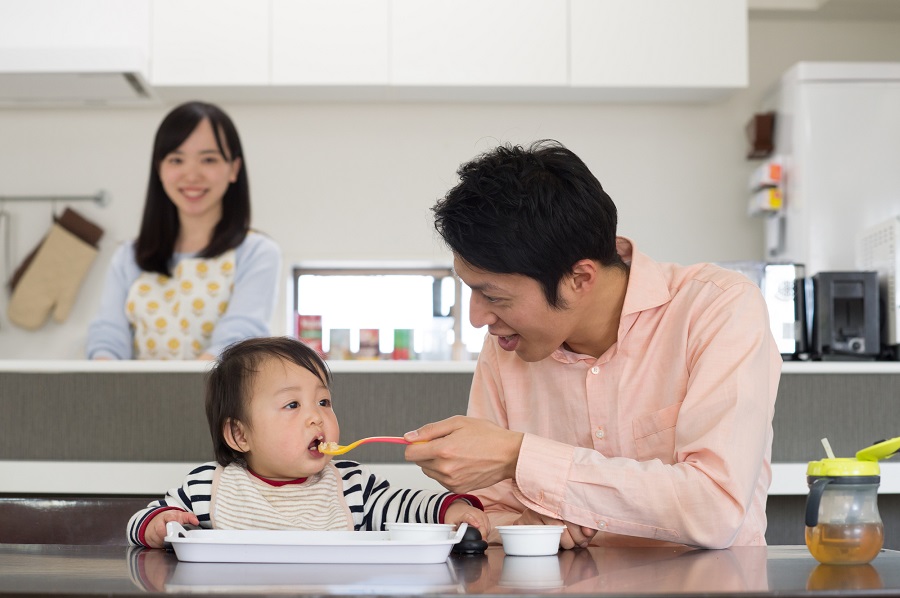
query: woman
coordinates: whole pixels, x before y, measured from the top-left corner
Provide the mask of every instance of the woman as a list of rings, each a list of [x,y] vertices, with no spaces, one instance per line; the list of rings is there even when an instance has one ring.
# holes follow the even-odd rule
[[[120,246],[113,256],[102,297],[100,310],[88,330],[87,355],[89,359],[213,359],[229,344],[245,338],[267,335],[277,293],[281,251],[271,239],[250,229],[250,202],[247,169],[238,134],[230,118],[219,108],[208,103],[190,102],[176,107],[165,117],[156,134],[144,212],[138,239]]]

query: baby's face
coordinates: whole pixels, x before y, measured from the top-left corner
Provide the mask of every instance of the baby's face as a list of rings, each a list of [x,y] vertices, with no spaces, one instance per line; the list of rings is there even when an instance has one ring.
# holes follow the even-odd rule
[[[339,427],[331,402],[330,392],[318,377],[301,366],[278,359],[267,359],[255,376],[249,410],[250,425],[245,433],[249,444],[249,450],[246,455],[248,466],[261,477],[277,480],[291,480],[309,476],[322,470],[332,458],[317,451],[319,442],[339,441]]]

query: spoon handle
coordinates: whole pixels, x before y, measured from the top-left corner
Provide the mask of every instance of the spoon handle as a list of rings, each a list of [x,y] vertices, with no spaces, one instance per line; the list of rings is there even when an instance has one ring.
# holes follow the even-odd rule
[[[401,444],[410,444],[410,442],[406,440],[402,437],[370,437],[358,441],[358,444],[364,444],[374,442],[388,443]]]

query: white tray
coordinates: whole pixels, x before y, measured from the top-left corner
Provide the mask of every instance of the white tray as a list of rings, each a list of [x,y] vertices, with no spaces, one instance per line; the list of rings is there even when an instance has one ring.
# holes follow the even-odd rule
[[[465,523],[461,524],[453,536],[442,540],[407,542],[392,541],[388,532],[345,531],[187,530],[177,522],[168,522],[165,541],[171,544],[179,560],[193,562],[258,563],[309,563],[432,564],[446,561],[453,546],[461,541],[467,527]]]

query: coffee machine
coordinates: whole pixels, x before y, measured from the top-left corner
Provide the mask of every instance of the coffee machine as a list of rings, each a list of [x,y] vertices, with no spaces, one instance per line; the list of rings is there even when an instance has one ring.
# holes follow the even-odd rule
[[[877,358],[881,350],[879,303],[879,292],[877,271],[836,271],[816,273],[813,277],[813,305],[810,352],[813,359],[822,360],[873,360]]]

